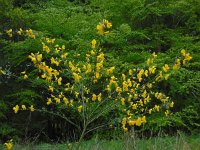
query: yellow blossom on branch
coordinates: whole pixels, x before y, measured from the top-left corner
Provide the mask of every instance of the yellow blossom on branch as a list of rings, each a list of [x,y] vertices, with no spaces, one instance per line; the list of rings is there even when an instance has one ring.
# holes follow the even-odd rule
[[[83,106],[81,105],[77,108],[79,113],[81,113],[82,109]]]
[[[97,97],[96,94],[93,94],[92,97],[92,101],[96,101]]]
[[[12,139],[7,142],[5,143],[4,144],[7,150],[12,150],[13,145],[12,140]]]
[[[26,110],[26,106],[24,105],[20,106],[22,107],[22,110]]]
[[[62,77],[58,77],[60,78],[57,80],[58,85],[61,85],[62,84],[61,80],[62,82]]]
[[[32,113],[34,110],[35,110],[32,104],[29,108]]]
[[[18,113],[19,109],[19,105],[15,105],[17,106],[13,107],[14,113]]]
[[[95,39],[93,39],[91,43],[92,45],[92,49],[95,49],[96,47],[96,43],[97,43]]]
[[[51,98],[48,98],[47,101],[47,105],[50,105],[52,102]]]

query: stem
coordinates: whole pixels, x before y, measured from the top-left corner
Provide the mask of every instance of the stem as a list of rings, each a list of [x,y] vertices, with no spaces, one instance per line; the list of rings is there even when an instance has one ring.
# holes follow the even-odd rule
[[[84,127],[82,131],[81,135],[78,142],[78,146],[77,149],[79,150],[81,142],[84,137],[85,133],[86,133],[87,125],[84,125]]]

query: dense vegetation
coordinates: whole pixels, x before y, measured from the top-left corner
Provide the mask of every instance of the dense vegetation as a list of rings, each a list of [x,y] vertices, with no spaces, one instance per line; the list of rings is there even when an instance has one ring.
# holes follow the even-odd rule
[[[32,64],[28,56],[32,53],[36,53],[43,49],[41,42],[47,37],[53,39],[54,37],[59,45],[65,45],[65,48],[71,55],[69,59],[74,59],[73,54],[82,54],[73,61],[78,62],[85,59],[83,54],[91,50],[91,43],[92,39],[98,39],[99,46],[105,54],[105,59],[110,61],[107,63],[117,67],[117,71],[121,73],[127,73],[126,71],[131,68],[144,68],[146,65],[146,61],[154,51],[159,56],[155,61],[158,68],[162,68],[163,65],[167,63],[172,66],[180,55],[181,50],[184,49],[192,55],[192,60],[188,63],[184,65],[178,70],[171,73],[168,80],[156,83],[156,89],[171,97],[174,102],[174,106],[169,117],[155,113],[149,117],[146,124],[141,128],[135,128],[136,132],[143,133],[142,135],[148,136],[156,134],[161,130],[172,134],[178,130],[182,130],[188,133],[195,133],[199,131],[200,123],[200,103],[199,99],[200,93],[200,52],[200,1],[196,0],[109,0],[100,1],[96,0],[75,1],[59,0],[14,0],[0,0],[0,71],[0,138],[2,143],[9,139],[14,138],[15,140],[34,141],[38,139],[45,142],[67,140],[71,141],[76,140],[80,134],[72,125],[67,122],[63,122],[58,116],[54,115],[35,112],[25,111],[14,114],[13,107],[18,104],[35,105],[41,105],[41,101],[48,96],[47,81],[35,78],[38,74],[36,69]],[[103,139],[117,139],[122,137],[121,123],[115,115],[111,114],[106,114],[97,119],[101,122],[106,122],[113,118],[113,124],[97,130],[85,136],[85,139],[89,139],[96,135]],[[112,31],[100,39],[97,34],[96,25],[104,18],[112,22]],[[20,27],[23,31],[32,29],[37,38],[33,39],[25,36],[19,36]],[[21,72],[25,71],[29,73],[29,80],[24,80]],[[79,118],[74,112],[67,111],[73,115],[65,114],[70,116],[72,120]],[[67,81],[73,78],[63,75]],[[12,36],[7,32],[12,28]],[[97,90],[102,87],[90,87]]]

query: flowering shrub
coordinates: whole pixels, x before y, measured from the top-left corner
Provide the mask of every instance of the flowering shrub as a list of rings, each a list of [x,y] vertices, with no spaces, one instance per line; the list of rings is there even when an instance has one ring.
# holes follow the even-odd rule
[[[40,105],[46,104],[43,109],[35,104],[28,106],[27,104],[17,105],[13,107],[14,113],[18,113],[19,110],[27,110],[28,108],[32,112],[36,111],[49,113],[60,117],[78,129],[81,132],[79,142],[84,136],[84,135],[106,124],[111,124],[109,122],[102,124],[96,124],[92,126],[90,125],[102,116],[112,113],[116,113],[115,117],[120,119],[122,129],[126,132],[130,129],[135,126],[139,127],[148,122],[148,116],[154,113],[160,113],[166,116],[170,115],[170,108],[174,107],[174,102],[164,93],[157,90],[156,86],[158,82],[168,80],[171,74],[193,58],[183,49],[181,52],[182,56],[175,60],[175,65],[163,64],[162,68],[158,68],[154,61],[157,56],[154,52],[149,59],[148,59],[144,68],[131,68],[125,72],[118,72],[116,67],[109,63],[103,50],[100,46],[99,40],[93,39],[91,42],[91,50],[84,54],[85,60],[81,60],[78,52],[74,53],[72,57],[69,57],[70,53],[65,49],[65,45],[58,45],[55,39],[47,38],[43,38],[41,42],[43,49],[34,54],[32,52],[28,57],[31,61],[38,71],[38,77],[46,81],[48,90],[46,99],[42,101]],[[109,33],[112,26],[111,22],[105,19],[97,25],[97,34],[99,34],[99,38]],[[36,37],[31,29],[24,31],[21,29],[17,32],[20,36],[24,34],[31,38],[35,39]],[[25,80],[29,80],[29,74],[24,70],[21,74]],[[76,117],[81,123],[80,125],[70,119],[70,115]],[[7,31],[8,36],[12,37],[12,29]],[[56,113],[49,110],[49,108],[56,110]],[[65,114],[70,111],[71,114]],[[112,121],[113,117],[108,119]]]

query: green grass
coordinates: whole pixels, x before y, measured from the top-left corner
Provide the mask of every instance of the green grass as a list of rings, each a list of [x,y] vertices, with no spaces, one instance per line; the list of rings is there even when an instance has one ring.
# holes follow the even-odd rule
[[[180,133],[176,136],[170,137],[171,136],[161,137],[153,137],[148,139],[142,138],[144,139],[136,139],[133,137],[128,136],[124,136],[124,140],[109,140],[111,141],[105,140],[99,140],[95,139],[87,141],[82,142],[80,146],[80,150],[134,150],[132,149],[139,150],[200,150],[200,134],[193,135],[191,136],[187,136],[182,133]],[[28,145],[23,145],[15,144],[13,148],[13,150],[68,150],[77,150],[77,143],[71,143],[65,142],[67,143],[59,144],[49,144],[45,143],[36,145],[26,144]],[[2,146],[1,144],[0,149],[3,149],[3,144]]]

